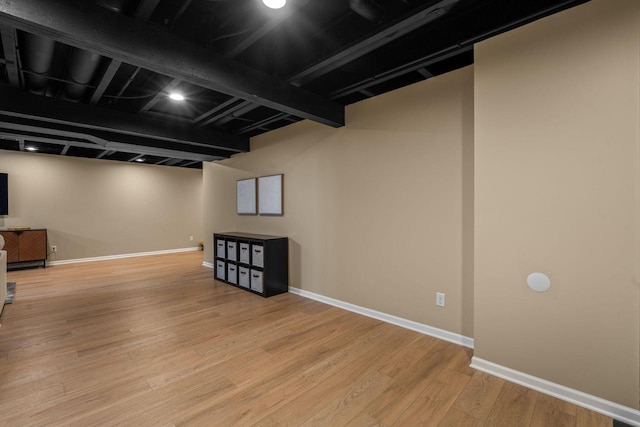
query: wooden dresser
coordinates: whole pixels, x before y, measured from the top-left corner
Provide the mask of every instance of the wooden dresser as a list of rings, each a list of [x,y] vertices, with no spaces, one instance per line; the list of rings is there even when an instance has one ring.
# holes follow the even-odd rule
[[[28,230],[4,230],[0,231],[0,235],[2,235],[5,241],[5,246],[4,248],[7,252],[7,264],[27,262],[41,261],[43,267],[46,267],[47,249],[47,229],[30,229]]]

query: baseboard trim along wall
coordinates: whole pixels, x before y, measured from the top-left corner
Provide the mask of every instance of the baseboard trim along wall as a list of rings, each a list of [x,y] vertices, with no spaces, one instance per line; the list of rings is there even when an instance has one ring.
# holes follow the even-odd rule
[[[473,348],[474,342],[472,338],[420,323],[395,316],[328,297],[293,287],[289,287],[289,292],[300,296],[318,301],[359,314],[411,330],[469,348]]]
[[[630,425],[640,427],[640,411],[555,383],[490,362],[474,356],[471,362],[470,367],[506,380],[540,392],[605,415]],[[474,348],[474,339],[437,328],[335,299],[293,287],[289,287],[290,293],[321,302],[359,314],[389,323],[469,348]],[[203,266],[213,269],[213,263],[203,262]]]
[[[551,396],[585,408],[602,414],[631,425],[640,427],[640,411],[558,384],[518,371],[473,356],[470,367],[504,379]]]
[[[359,314],[411,330],[469,348],[473,348],[473,338],[467,337],[434,327],[409,320],[342,301],[290,286],[288,289],[290,293],[321,302]],[[213,269],[213,264],[208,262],[203,262],[203,266]]]
[[[127,258],[146,256],[177,253],[186,252],[199,250],[199,247],[191,247],[187,248],[184,248],[165,250],[145,252],[124,254],[113,255],[96,257],[64,260],[48,261],[46,264],[51,266],[60,265],[80,263],[111,260]]]

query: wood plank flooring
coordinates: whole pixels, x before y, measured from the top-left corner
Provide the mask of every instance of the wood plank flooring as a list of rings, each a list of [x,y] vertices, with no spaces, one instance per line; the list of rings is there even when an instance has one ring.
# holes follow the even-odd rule
[[[611,419],[469,368],[471,350],[291,294],[264,299],[213,280],[213,271],[202,266],[202,252],[186,253],[97,262],[9,272],[9,280],[17,282],[15,303],[5,306],[0,322],[0,425],[7,426],[349,426],[555,426],[596,427],[613,425]]]

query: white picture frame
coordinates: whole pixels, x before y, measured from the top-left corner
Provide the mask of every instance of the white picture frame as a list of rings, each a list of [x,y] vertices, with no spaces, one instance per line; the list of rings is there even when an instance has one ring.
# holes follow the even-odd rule
[[[237,204],[236,211],[238,215],[257,215],[257,182],[256,178],[250,178],[248,179],[237,180],[237,189],[236,194]]]
[[[274,216],[283,216],[283,174],[275,174],[277,175],[264,176],[258,178],[258,209],[259,215]]]

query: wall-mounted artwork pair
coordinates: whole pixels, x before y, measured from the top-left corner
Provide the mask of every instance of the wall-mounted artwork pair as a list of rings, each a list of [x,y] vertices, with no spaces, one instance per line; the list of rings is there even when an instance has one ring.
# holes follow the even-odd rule
[[[238,180],[237,183],[237,214],[242,215],[258,215],[283,216],[283,174],[268,176]]]

